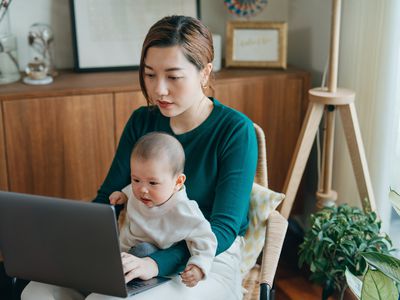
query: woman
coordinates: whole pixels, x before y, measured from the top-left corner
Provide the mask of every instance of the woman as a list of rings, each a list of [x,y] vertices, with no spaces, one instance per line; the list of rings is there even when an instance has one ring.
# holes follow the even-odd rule
[[[217,251],[210,275],[193,288],[187,288],[178,276],[167,283],[128,299],[241,299],[240,250],[243,236],[248,224],[247,218],[249,198],[256,167],[257,155],[257,145],[253,124],[247,117],[221,104],[215,99],[206,97],[205,93],[212,70],[213,50],[211,33],[199,20],[184,16],[172,16],[163,18],[151,27],[145,39],[142,50],[139,73],[141,87],[149,106],[140,108],[134,112],[127,123],[120,140],[116,154],[108,174],[94,202],[109,203],[108,197],[114,190],[120,190],[130,182],[130,153],[137,139],[147,133],[153,131],[162,131],[174,135],[183,146],[187,159],[185,168],[187,193],[189,198],[197,201],[204,215],[210,222],[218,243]],[[144,279],[174,274],[182,270],[190,255],[185,243],[181,242],[167,249],[158,251],[148,257],[140,258],[131,255],[122,257],[125,272],[126,282],[137,277]],[[30,283],[24,291],[22,299],[37,299],[57,299],[49,296],[51,290],[74,296],[58,299],[85,299],[75,291],[37,283]],[[91,294],[86,299],[113,299],[108,296]],[[191,278],[183,278],[187,283]]]

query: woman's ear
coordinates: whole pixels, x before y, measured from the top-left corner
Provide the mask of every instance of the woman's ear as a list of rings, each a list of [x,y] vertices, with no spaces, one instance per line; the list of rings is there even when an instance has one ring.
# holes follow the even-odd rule
[[[179,191],[182,187],[183,186],[186,179],[186,178],[185,174],[179,174],[177,178],[175,187],[175,191]]]
[[[202,74],[202,79],[201,84],[203,88],[206,86],[213,67],[212,63],[208,63],[203,69],[201,72]]]

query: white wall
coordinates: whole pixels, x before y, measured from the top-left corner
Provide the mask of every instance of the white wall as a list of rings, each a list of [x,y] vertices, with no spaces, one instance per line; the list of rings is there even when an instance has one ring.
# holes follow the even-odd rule
[[[288,20],[290,29],[289,34],[288,61],[292,64],[312,72],[312,78],[313,86],[319,86],[321,83],[322,76],[328,57],[330,34],[331,1],[311,0],[289,0],[288,10],[289,12]]]
[[[71,21],[69,5],[69,0],[13,0],[10,10],[11,24],[12,32],[17,36],[18,42],[18,55],[21,69],[24,69],[28,62],[31,55],[27,40],[27,36],[30,25],[37,22],[50,24],[54,31],[55,35],[55,58],[57,67],[61,69],[73,67],[73,59],[71,29]],[[218,33],[225,37],[225,25],[227,20],[236,18],[228,12],[222,0],[201,0],[201,13],[203,21],[210,28],[213,33]],[[287,21],[288,17],[288,0],[269,0],[268,4],[262,12],[250,20]],[[223,49],[224,52],[224,43],[222,43]]]

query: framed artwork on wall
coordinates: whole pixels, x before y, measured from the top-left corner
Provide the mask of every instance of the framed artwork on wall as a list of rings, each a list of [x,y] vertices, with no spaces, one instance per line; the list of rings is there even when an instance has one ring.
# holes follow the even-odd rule
[[[165,16],[177,14],[200,18],[200,0],[171,0],[167,1],[159,0],[134,1],[128,0],[70,0],[70,5],[72,21],[72,30],[74,49],[74,62],[75,70],[79,72],[92,71],[132,70],[138,68],[140,60],[141,49],[146,33],[155,22]]]
[[[226,34],[227,38],[226,45],[226,67],[249,67],[272,68],[281,68],[285,69],[287,65],[287,22],[258,22],[236,21],[228,21]]]

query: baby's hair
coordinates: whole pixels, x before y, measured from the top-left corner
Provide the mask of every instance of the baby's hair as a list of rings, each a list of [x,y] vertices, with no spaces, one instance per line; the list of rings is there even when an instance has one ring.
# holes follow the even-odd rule
[[[152,159],[156,159],[165,156],[168,160],[170,164],[171,170],[173,175],[181,174],[184,170],[185,158],[185,154],[182,146],[178,140],[174,137],[166,133],[158,132],[151,132],[141,137],[136,143],[132,151],[131,158],[140,158],[145,160]]]

